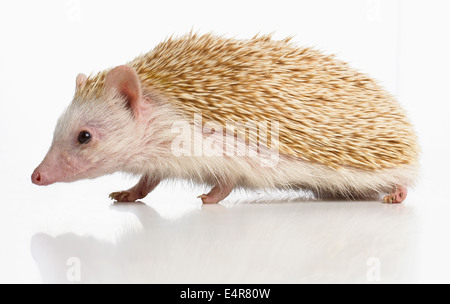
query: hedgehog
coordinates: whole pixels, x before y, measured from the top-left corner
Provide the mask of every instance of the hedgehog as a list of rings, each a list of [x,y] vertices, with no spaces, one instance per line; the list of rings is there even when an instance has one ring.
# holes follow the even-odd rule
[[[308,47],[297,47],[289,38],[276,41],[269,35],[240,39],[191,32],[181,37],[169,37],[150,51],[125,64],[90,75],[78,74],[74,98],[57,122],[51,146],[44,159],[31,176],[33,184],[44,185],[97,177],[119,171],[141,177],[139,182],[131,189],[111,193],[109,197],[118,202],[132,202],[144,198],[163,180],[181,179],[209,186],[211,190],[199,196],[203,203],[218,203],[228,196],[233,189],[266,190],[276,189],[312,191],[318,198],[365,199],[381,199],[386,203],[401,203],[418,177],[419,149],[414,128],[399,103],[374,80],[333,56]]]

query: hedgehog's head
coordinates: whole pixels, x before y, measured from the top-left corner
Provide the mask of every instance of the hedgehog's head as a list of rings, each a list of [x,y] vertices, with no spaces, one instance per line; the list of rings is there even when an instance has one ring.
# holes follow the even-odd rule
[[[145,128],[141,125],[149,122],[142,118],[147,117],[150,110],[151,104],[142,94],[140,81],[135,71],[127,66],[119,66],[108,72],[99,86],[93,89],[89,79],[83,74],[78,75],[76,82],[76,88],[77,92],[73,101],[60,118],[55,129],[52,145],[45,158],[32,174],[32,182],[39,185],[47,185],[57,182],[68,182],[86,178],[92,178],[119,171],[130,161],[134,150],[139,143],[140,133],[145,132]],[[101,89],[101,94],[83,94],[83,92],[95,91]]]

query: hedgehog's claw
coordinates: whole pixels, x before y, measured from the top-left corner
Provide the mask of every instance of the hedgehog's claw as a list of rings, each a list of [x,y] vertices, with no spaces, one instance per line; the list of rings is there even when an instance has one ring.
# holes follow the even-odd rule
[[[383,201],[383,203],[392,204],[392,203],[395,199],[395,195],[391,194],[384,196]]]
[[[230,194],[233,189],[233,185],[215,185],[208,194],[203,194],[198,196],[197,198],[201,198],[203,204],[213,204],[217,203],[225,198]]]
[[[118,202],[134,202],[139,199],[143,198],[149,193],[159,184],[160,180],[151,179],[147,176],[143,176],[135,186],[129,189],[124,191],[112,192],[109,196],[112,200],[116,200]]]
[[[118,202],[130,202],[129,197],[130,195],[131,197],[131,192],[127,191],[120,191],[116,192],[112,192],[109,196],[112,200],[114,200]]]

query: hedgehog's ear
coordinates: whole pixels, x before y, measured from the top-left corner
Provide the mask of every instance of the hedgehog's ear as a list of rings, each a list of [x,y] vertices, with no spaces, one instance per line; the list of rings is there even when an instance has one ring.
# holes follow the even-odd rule
[[[140,81],[136,72],[130,67],[125,65],[121,65],[116,67],[107,73],[105,81],[105,90],[107,93],[113,91],[122,95],[126,99],[127,105],[133,112],[136,118],[138,118],[144,107],[144,102],[142,98],[142,93]]]
[[[76,89],[79,89],[84,86],[85,83],[87,79],[87,76],[84,74],[81,73],[77,75],[76,80]]]

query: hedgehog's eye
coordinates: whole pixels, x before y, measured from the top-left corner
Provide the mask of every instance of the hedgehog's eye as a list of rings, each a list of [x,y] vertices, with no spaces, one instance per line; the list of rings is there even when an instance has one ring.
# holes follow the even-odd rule
[[[90,141],[92,137],[90,133],[86,131],[81,131],[78,136],[78,142],[81,144],[86,144]]]

